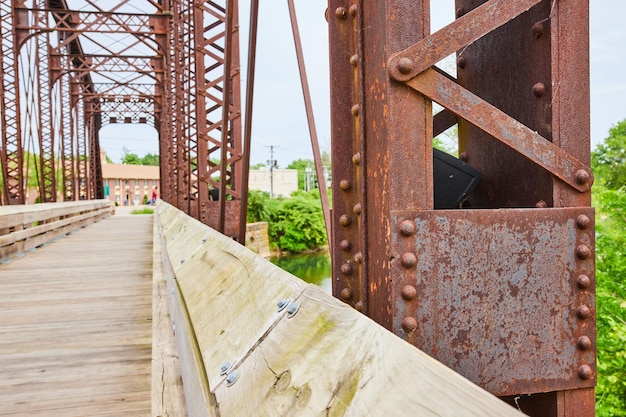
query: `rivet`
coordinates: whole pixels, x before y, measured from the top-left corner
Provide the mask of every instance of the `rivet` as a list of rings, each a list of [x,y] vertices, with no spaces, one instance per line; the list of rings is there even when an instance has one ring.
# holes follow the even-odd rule
[[[289,304],[291,301],[291,299],[281,299],[277,304],[277,311],[280,312],[284,310]]]
[[[203,238],[202,241],[202,243],[206,243],[208,239],[209,238]]]
[[[352,160],[353,163],[358,166],[361,162],[361,157],[360,153],[357,153],[353,155]]]
[[[403,236],[408,237],[409,237],[415,234],[416,230],[416,226],[414,222],[414,221],[409,220],[405,220],[401,222],[400,227],[400,232]]]
[[[402,298],[408,301],[414,300],[417,296],[417,292],[416,288],[412,285],[406,285],[402,288],[401,292]]]
[[[406,57],[403,57],[399,59],[397,63],[397,67],[398,71],[402,74],[409,74],[413,71],[414,67],[414,63],[411,59]]]
[[[343,7],[338,7],[335,11],[335,16],[340,19],[347,19],[347,10]]]
[[[350,288],[346,287],[347,288],[343,288],[340,293],[340,297],[344,300],[347,301],[351,299],[353,294],[352,290]]]
[[[532,27],[531,32],[535,39],[538,39],[542,37],[544,31],[544,27],[542,22],[537,22],[539,23],[535,23]]]
[[[351,112],[354,116],[358,116],[360,112],[360,106],[357,104],[356,104],[351,107]]]
[[[296,302],[290,304],[287,310],[287,317],[290,318],[291,318],[296,315],[300,307],[300,303]]]
[[[406,268],[410,268],[414,267],[417,263],[417,258],[415,254],[408,252],[401,256],[400,263],[401,261],[402,266]]]
[[[180,262],[181,266],[183,263],[184,265],[185,259],[181,259]]]
[[[467,61],[466,57],[462,56],[461,56],[457,58],[457,64],[459,68],[463,69],[466,67]]]
[[[355,303],[354,307],[357,311],[362,312],[363,310],[363,302],[361,301],[359,301]]]
[[[350,64],[356,68],[359,63],[359,56],[356,54],[355,54],[350,57]]]
[[[579,228],[584,230],[588,228],[591,222],[589,217],[588,216],[583,214],[584,215],[579,215],[576,220],[576,223]]]
[[[349,14],[353,17],[355,17],[357,14],[358,9],[357,5],[351,5],[349,9]]]
[[[342,264],[340,268],[342,274],[345,275],[351,275],[353,271],[352,266],[349,264]]]
[[[339,221],[340,225],[344,227],[347,227],[351,225],[351,220],[349,216],[347,215],[341,215]]]
[[[582,336],[578,338],[577,345],[580,350],[587,350],[592,347],[592,342],[588,336]]]
[[[226,378],[226,386],[228,387],[232,386],[238,379],[239,377],[239,373],[238,371],[234,371],[230,373],[229,373]]]
[[[591,313],[591,311],[588,306],[584,305],[582,305],[577,308],[577,314],[578,318],[582,319],[586,319],[590,317]]]
[[[341,190],[346,191],[350,190],[351,186],[351,181],[346,179],[340,181],[339,186]]]
[[[585,245],[579,245],[576,249],[576,254],[579,259],[583,260],[589,258],[591,255],[591,251],[589,247]]]
[[[463,162],[467,162],[469,160],[469,156],[467,152],[465,151],[463,152],[461,152],[460,156],[459,154],[459,159],[463,161]]]
[[[346,241],[345,239],[341,241],[339,245],[340,249],[345,252],[350,251],[352,247],[351,243],[347,240]]]
[[[360,203],[358,203],[354,205],[353,209],[353,213],[357,215],[361,215],[362,211],[362,207]]]
[[[232,368],[233,364],[229,362],[225,362],[221,365],[220,370],[220,375],[226,375],[231,368]]]
[[[583,274],[582,274],[578,276],[577,281],[577,285],[579,289],[584,290],[589,288],[591,284],[591,280],[590,279],[587,275]]]
[[[542,200],[539,200],[535,205],[536,208],[547,208],[547,204],[546,201]]]
[[[585,364],[579,367],[578,374],[579,377],[584,380],[590,379],[592,376],[592,370],[590,366]]]
[[[413,317],[406,317],[402,320],[401,325],[402,329],[407,333],[411,333],[416,330],[417,326],[417,322],[415,318]]]
[[[576,182],[580,185],[583,185],[587,183],[590,179],[590,175],[589,174],[586,170],[582,169],[579,170],[575,172],[575,178]]]
[[[354,257],[354,260],[357,264],[361,264],[363,261],[363,256],[361,252],[357,252]]]
[[[457,19],[461,17],[466,14],[466,10],[463,8],[461,7],[456,9],[456,17]]]
[[[534,83],[533,89],[532,87],[533,93],[536,97],[540,97],[544,96],[546,89],[545,84],[540,82],[535,84]]]

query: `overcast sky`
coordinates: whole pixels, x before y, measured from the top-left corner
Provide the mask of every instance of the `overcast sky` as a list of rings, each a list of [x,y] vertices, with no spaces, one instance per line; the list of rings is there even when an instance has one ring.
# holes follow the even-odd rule
[[[297,159],[312,159],[311,148],[286,0],[261,1],[259,25],[251,164],[264,163],[270,158],[270,147],[274,147],[274,157],[282,168]],[[591,0],[591,117],[592,147],[605,138],[610,127],[626,117],[626,106],[623,102],[626,91],[626,79],[621,75],[626,64],[626,27],[621,20],[626,14],[626,1],[604,0]],[[295,3],[314,109],[319,142],[321,150],[330,150],[329,84],[327,23],[323,17],[328,0],[296,0]],[[119,161],[124,146],[138,155],[158,152],[156,132],[143,126],[129,125],[113,125],[103,128],[100,134],[102,146],[114,161]],[[454,0],[432,0],[431,5],[433,32],[454,19]],[[249,0],[240,0],[240,20],[242,51],[242,73],[245,73]]]

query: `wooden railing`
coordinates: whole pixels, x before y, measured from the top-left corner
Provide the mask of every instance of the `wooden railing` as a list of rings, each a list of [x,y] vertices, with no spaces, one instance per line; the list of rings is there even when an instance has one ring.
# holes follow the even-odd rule
[[[53,239],[110,215],[113,210],[112,202],[105,200],[88,200],[90,201],[55,203],[47,203],[30,205],[0,206],[0,260],[4,260],[37,247]]]
[[[162,254],[164,274],[188,412],[190,416],[356,416],[518,416],[522,414],[317,287],[301,281],[235,242],[165,203],[159,202],[155,213]]]

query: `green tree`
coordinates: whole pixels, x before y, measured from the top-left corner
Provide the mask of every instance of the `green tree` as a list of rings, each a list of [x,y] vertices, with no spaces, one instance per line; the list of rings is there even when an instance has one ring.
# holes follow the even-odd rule
[[[276,246],[283,251],[298,252],[319,248],[326,244],[326,234],[320,201],[307,193],[295,193],[290,199],[276,199],[270,200],[268,205],[269,215],[269,233],[272,245]]]
[[[596,222],[596,256],[597,339],[598,383],[596,394],[596,409],[598,417],[626,417],[626,286],[623,279],[626,274],[626,186],[614,191],[600,186],[594,186],[595,204],[597,209]]]
[[[140,161],[141,165],[159,166],[160,165],[159,154],[147,153],[146,155],[142,157]]]
[[[307,159],[299,159],[290,163],[287,167],[287,169],[296,169],[298,172],[298,190],[306,190],[314,183],[313,179],[315,176],[315,165],[313,160]]]
[[[251,223],[263,221],[268,221],[269,217],[268,205],[270,200],[270,197],[268,192],[256,190],[249,190],[248,198],[247,215],[247,222]]]
[[[596,177],[596,183],[602,183],[609,189],[615,190],[626,185],[626,118],[609,130],[609,136],[600,144],[596,147],[592,153],[592,168]]]
[[[141,160],[137,154],[133,153],[131,153],[129,149],[125,147],[123,147],[122,163],[124,164],[135,165],[141,165]]]
[[[262,169],[266,167],[266,164],[262,163],[258,163],[253,165],[249,168],[252,170],[258,170]]]

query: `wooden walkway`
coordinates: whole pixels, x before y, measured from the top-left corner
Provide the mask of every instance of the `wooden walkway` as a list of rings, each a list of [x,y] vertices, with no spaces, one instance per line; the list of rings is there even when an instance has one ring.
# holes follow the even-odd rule
[[[117,215],[87,227],[0,267],[0,416],[28,417],[149,416],[151,412],[152,281],[152,245],[153,215]]]

